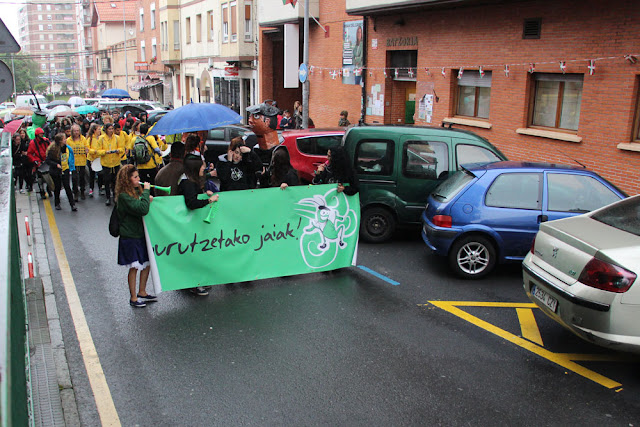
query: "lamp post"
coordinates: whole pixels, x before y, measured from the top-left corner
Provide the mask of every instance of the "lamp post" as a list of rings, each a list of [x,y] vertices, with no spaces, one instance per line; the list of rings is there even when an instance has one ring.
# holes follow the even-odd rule
[[[126,44],[127,40],[126,22],[125,9],[125,4],[126,0],[123,0],[123,23],[124,41],[124,45],[125,67],[125,89],[128,93],[129,90],[128,83],[128,71],[127,50]]]
[[[304,21],[304,29],[303,62],[308,70],[309,58],[309,0],[305,0]],[[302,128],[308,128],[309,110],[309,79],[307,78],[303,84],[303,113]]]

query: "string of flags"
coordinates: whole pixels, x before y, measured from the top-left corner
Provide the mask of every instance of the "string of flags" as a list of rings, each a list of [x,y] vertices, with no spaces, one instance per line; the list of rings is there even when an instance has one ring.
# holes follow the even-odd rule
[[[596,68],[596,62],[600,62],[622,58],[631,65],[637,64],[640,54],[627,54],[629,55],[602,57],[591,59],[578,59],[562,61],[555,61],[501,64],[466,66],[459,65],[439,67],[433,68],[440,68],[442,77],[446,78],[446,69],[458,69],[457,78],[461,79],[465,71],[470,70],[477,70],[481,78],[486,76],[485,68],[496,68],[503,67],[504,75],[509,79],[512,67],[527,67],[527,72],[533,74],[536,70],[536,66],[552,64],[559,64],[559,71],[564,75],[567,71],[567,63],[573,63],[586,62],[586,66],[588,75],[594,76]],[[381,72],[386,79],[391,74],[397,76],[402,74],[411,78],[416,77],[419,71],[417,67],[359,67],[355,68],[351,67],[336,68],[311,65],[309,69],[310,76],[318,75],[322,75],[323,71],[328,71],[329,76],[334,80],[341,76],[350,77],[352,73],[358,77],[363,75],[363,73],[368,71],[370,77],[374,77],[376,72]],[[423,67],[426,76],[431,76],[430,67]]]

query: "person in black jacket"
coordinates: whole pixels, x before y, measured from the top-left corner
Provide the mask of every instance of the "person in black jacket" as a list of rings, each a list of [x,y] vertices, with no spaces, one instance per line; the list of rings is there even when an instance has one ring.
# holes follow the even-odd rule
[[[343,192],[347,195],[355,195],[359,190],[358,180],[355,174],[348,157],[343,147],[337,147],[328,151],[328,163],[319,165],[312,182],[314,184],[325,184],[338,183],[337,192]],[[348,183],[348,186],[343,185]]]
[[[27,153],[29,141],[22,140],[21,134],[17,132],[13,135],[12,155],[13,159],[14,176],[16,188],[22,194],[26,193],[23,186],[27,180],[26,187],[29,188],[29,183],[26,178],[26,172],[28,165]]]
[[[228,153],[220,158],[216,166],[216,173],[212,176],[217,176],[220,181],[221,191],[241,190],[255,188],[255,179],[256,173],[262,171],[262,163],[258,155],[248,147],[246,146],[242,137],[235,137],[231,142],[229,146]]]
[[[271,187],[279,187],[283,190],[289,186],[294,186],[299,185],[299,179],[297,171],[292,166],[290,162],[290,157],[287,149],[283,147],[275,147],[270,165],[267,171],[260,179],[260,183],[262,188]]]
[[[210,204],[218,201],[219,196],[209,191],[205,192],[210,197],[207,199],[198,199],[198,195],[205,193],[204,188],[205,182],[205,164],[201,157],[196,155],[187,154],[183,162],[184,172],[178,185],[178,193],[184,196],[185,203],[188,209],[192,210],[202,208]],[[193,293],[200,296],[205,296],[209,294],[206,288],[199,286],[189,290]]]

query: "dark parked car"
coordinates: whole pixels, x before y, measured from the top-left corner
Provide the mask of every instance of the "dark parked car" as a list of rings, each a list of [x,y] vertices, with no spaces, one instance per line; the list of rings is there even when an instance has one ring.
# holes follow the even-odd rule
[[[205,158],[208,163],[216,163],[218,156],[227,153],[230,142],[233,138],[247,134],[253,134],[249,127],[240,125],[229,125],[213,129],[208,131],[206,143],[207,150],[205,152]]]
[[[541,223],[589,212],[624,198],[626,194],[594,172],[580,167],[541,163],[513,162],[498,162],[474,167],[465,164],[463,170],[456,172],[434,190],[429,197],[422,218],[423,225],[422,236],[425,242],[436,254],[448,257],[451,268],[462,278],[480,278],[491,272],[497,263],[512,261],[521,262],[529,250]]]

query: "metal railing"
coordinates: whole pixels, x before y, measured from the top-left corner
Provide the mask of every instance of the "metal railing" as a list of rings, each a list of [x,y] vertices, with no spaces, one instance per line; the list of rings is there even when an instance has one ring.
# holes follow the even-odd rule
[[[0,426],[25,426],[32,425],[29,415],[29,406],[27,382],[29,365],[28,360],[25,289],[22,274],[15,205],[15,194],[12,181],[12,163],[8,133],[2,132],[0,136],[0,311],[2,318],[0,322]]]

